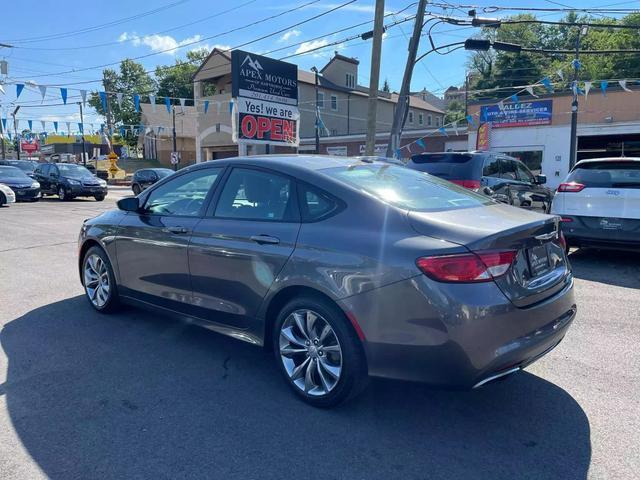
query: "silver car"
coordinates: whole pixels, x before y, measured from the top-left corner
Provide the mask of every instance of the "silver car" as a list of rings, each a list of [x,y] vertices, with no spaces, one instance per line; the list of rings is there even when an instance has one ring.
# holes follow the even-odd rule
[[[199,323],[216,332],[272,349],[282,374],[295,393],[313,406],[334,406],[361,391],[369,375],[472,388],[522,369],[552,349],[562,340],[576,313],[572,277],[557,218],[504,205],[427,174],[375,160],[314,156],[264,156],[213,161],[189,167],[167,177],[135,197],[119,200],[118,208],[83,223],[79,240],[79,273],[90,304],[100,312],[112,312],[123,302],[159,309]]]

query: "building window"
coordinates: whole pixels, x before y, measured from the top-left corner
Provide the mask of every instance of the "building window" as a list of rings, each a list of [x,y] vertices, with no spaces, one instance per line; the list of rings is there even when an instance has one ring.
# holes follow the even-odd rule
[[[338,99],[336,95],[331,95],[331,109],[337,111],[338,109]]]
[[[419,125],[423,125],[424,123],[424,118],[423,113],[419,113],[418,117],[418,121]]]
[[[408,122],[411,124],[413,124],[414,120],[414,113],[411,111],[409,111],[408,116]]]
[[[432,115],[430,114],[428,114],[427,119],[427,125],[430,126],[432,125]]]
[[[317,100],[318,108],[320,109],[324,109],[325,107],[324,103],[325,101],[325,96],[324,92],[318,92],[317,96]]]
[[[435,120],[436,123],[435,123],[437,127],[440,127],[441,119],[441,118],[437,116],[436,115]]]
[[[355,75],[354,75],[350,73],[346,73],[346,87],[351,88],[355,88]]]

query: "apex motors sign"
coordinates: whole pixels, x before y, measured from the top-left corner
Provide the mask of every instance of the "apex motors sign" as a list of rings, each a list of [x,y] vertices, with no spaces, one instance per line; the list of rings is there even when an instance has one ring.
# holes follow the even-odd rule
[[[490,123],[492,128],[523,127],[527,126],[548,125],[552,123],[552,100],[541,100],[539,101],[523,101],[516,103],[506,103],[503,105],[489,105],[481,107],[480,116],[481,122],[486,123]]]
[[[299,126],[297,66],[292,64],[234,49],[232,53],[232,94],[234,98],[233,125],[233,140],[238,142],[293,146],[299,146]]]

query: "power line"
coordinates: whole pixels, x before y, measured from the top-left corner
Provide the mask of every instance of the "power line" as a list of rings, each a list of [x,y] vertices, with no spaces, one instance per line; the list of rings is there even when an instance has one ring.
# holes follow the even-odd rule
[[[158,13],[189,1],[190,0],[180,0],[173,3],[128,17],[113,21],[73,31],[65,32],[54,34],[45,35],[37,37],[31,37],[20,39],[9,40],[10,43],[32,43],[46,41],[61,38],[65,38],[77,35],[91,32],[99,30],[124,23]]]

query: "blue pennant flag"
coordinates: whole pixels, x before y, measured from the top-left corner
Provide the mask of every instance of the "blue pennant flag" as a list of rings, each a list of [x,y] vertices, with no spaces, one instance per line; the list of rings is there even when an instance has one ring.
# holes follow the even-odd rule
[[[53,123],[54,129],[57,134],[58,131],[58,122],[56,121],[51,122]]]
[[[447,136],[448,136],[448,135],[444,126],[442,128],[441,126],[438,130],[442,135]]]
[[[107,93],[103,91],[100,91],[99,94],[100,97],[103,110],[103,112],[106,112],[107,110]]]
[[[580,69],[582,65],[580,61],[578,59],[574,59],[571,63],[574,68],[578,70]]]
[[[23,90],[25,86],[24,84],[16,84],[16,98],[20,98],[19,97]]]
[[[209,100],[205,100],[204,103],[204,113],[205,115],[208,111],[209,105]]]
[[[105,124],[100,124],[100,132],[104,132],[104,130]]]
[[[541,82],[545,88],[548,92],[553,92],[553,87],[551,81],[548,77],[544,77],[541,81]]]
[[[167,112],[169,112],[170,114],[171,108],[171,99],[169,97],[165,97],[165,103]]]
[[[466,119],[469,124],[473,126],[475,126],[475,121],[474,123],[473,116],[470,114],[466,116]]]
[[[229,110],[232,115],[233,112],[233,100],[231,100],[229,106]]]
[[[12,140],[12,134],[11,132],[7,132],[8,134],[9,140]]]
[[[514,103],[518,104],[519,102],[519,98],[517,94],[512,94],[510,98]]]
[[[81,134],[84,134],[84,130],[83,125],[82,123],[78,123],[79,130]]]
[[[33,124],[32,120],[28,120],[29,130],[32,131],[32,122]]]
[[[605,96],[606,98],[606,91],[608,87],[608,81],[604,80],[603,79],[600,83],[601,90],[604,97]]]
[[[61,96],[62,99],[64,104],[66,105],[67,101],[67,88],[60,88]]]
[[[1,122],[2,120],[3,129],[6,130],[7,119],[6,118],[2,118]]]
[[[402,157],[402,151],[399,147],[397,150],[396,148],[396,158],[401,159]]]
[[[140,109],[140,97],[137,93],[133,95],[134,106],[136,114]]]
[[[126,127],[122,126],[120,128],[120,136],[123,137],[125,136],[125,128]]]
[[[424,143],[423,139],[418,139],[415,143],[423,149],[427,148],[426,147],[425,142]]]

